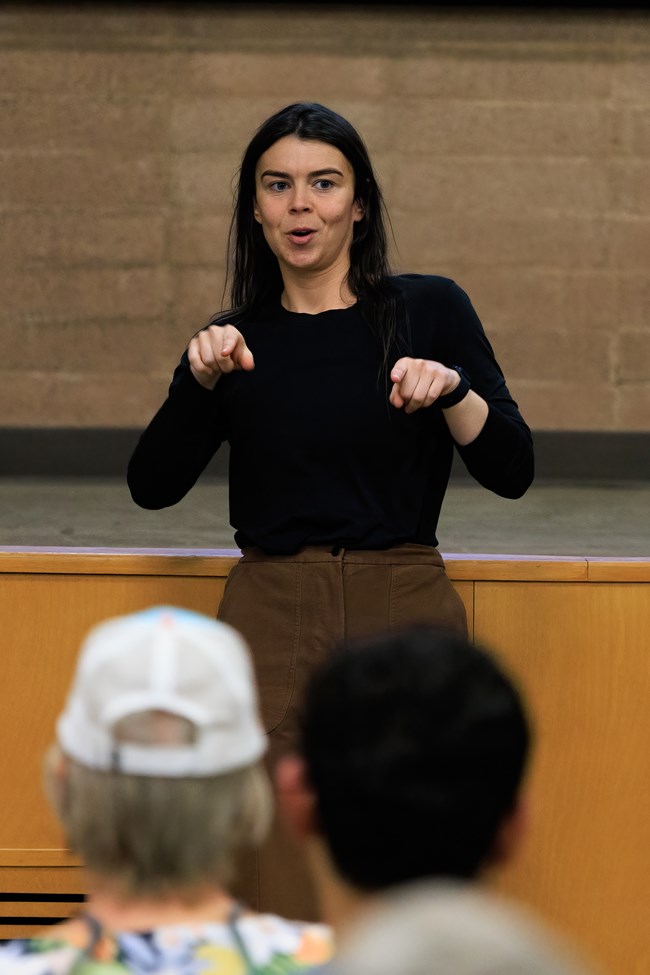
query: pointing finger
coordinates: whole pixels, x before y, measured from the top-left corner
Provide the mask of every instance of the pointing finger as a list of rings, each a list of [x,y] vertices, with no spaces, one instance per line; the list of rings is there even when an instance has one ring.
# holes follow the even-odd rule
[[[409,359],[406,357],[400,359],[395,363],[391,372],[390,377],[393,382],[398,383],[402,380],[407,371],[408,367]]]

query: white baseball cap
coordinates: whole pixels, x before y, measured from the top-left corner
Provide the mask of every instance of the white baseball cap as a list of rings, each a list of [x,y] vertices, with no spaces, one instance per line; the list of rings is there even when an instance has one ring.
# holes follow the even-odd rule
[[[57,722],[58,741],[65,754],[90,768],[145,776],[200,777],[216,775],[253,764],[265,751],[266,743],[258,711],[257,694],[249,652],[243,638],[229,625],[192,612],[167,605],[105,621],[91,630],[83,644],[64,712]],[[185,718],[195,727],[194,741],[188,745],[144,745],[115,740],[113,728],[122,718],[148,711],[160,711]]]

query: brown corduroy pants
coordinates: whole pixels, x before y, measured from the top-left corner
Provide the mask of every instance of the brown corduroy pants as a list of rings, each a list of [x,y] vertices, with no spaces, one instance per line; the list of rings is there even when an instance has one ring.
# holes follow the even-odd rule
[[[268,763],[271,771],[279,756],[295,747],[299,710],[304,687],[312,670],[325,660],[337,642],[422,622],[468,634],[464,605],[446,576],[443,560],[436,548],[415,544],[406,544],[381,552],[309,547],[292,556],[270,556],[249,547],[229,575],[218,617],[241,631],[251,647],[258,682],[263,723],[269,737]],[[276,821],[269,839],[254,855],[242,859],[235,891],[251,908],[305,920],[319,918],[312,886],[299,848],[286,836],[280,823]]]

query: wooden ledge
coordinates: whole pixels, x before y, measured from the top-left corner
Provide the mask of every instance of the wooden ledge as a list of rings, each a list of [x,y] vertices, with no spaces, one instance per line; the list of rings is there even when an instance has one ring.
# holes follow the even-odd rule
[[[178,576],[225,578],[239,557],[238,549],[142,549],[43,547],[0,547],[0,573],[48,574]],[[444,556],[448,574],[453,581],[584,582],[650,582],[650,557],[621,559],[582,557],[561,557],[526,555],[482,555],[449,553]]]
[[[0,848],[0,867],[18,867],[22,868],[41,867],[58,867],[77,868],[83,865],[79,857],[73,855],[66,848],[55,848],[38,849]]]

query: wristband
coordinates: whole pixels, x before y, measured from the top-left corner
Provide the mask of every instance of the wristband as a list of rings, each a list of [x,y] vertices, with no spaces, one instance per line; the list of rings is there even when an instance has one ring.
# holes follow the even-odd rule
[[[457,372],[460,377],[460,381],[456,388],[446,395],[439,396],[436,402],[440,408],[446,409],[456,405],[463,400],[471,389],[471,382],[469,377],[462,367],[453,364],[450,368]]]

